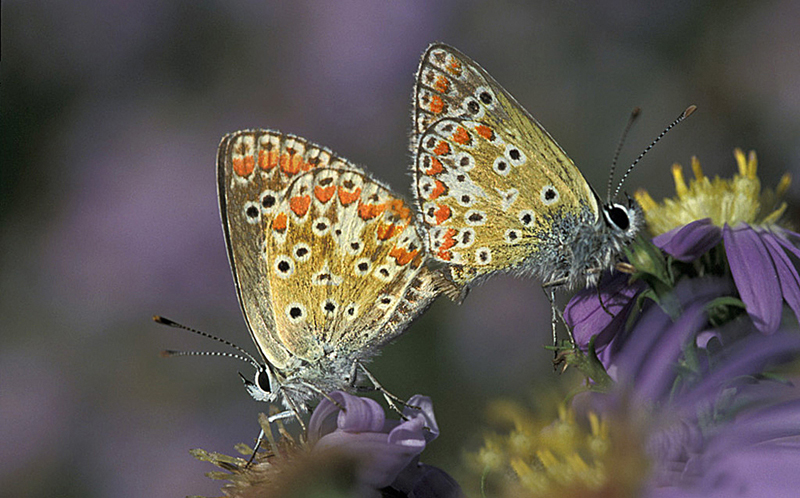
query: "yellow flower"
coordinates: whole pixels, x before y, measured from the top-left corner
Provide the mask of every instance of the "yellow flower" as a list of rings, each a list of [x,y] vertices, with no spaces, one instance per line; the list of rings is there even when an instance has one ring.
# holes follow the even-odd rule
[[[714,224],[721,227],[727,224],[732,227],[742,223],[754,225],[774,225],[786,209],[786,203],[779,201],[790,185],[790,174],[785,174],[774,191],[767,189],[762,190],[757,174],[757,160],[755,152],[751,151],[746,158],[742,150],[737,148],[734,152],[738,166],[739,173],[729,180],[716,177],[712,180],[705,176],[696,157],[692,157],[692,168],[695,177],[687,185],[683,175],[682,165],[674,164],[672,170],[676,187],[676,197],[666,199],[659,205],[644,189],[636,192],[635,197],[644,210],[648,228],[652,235],[656,236],[699,219],[710,218]]]
[[[496,400],[490,407],[491,417],[497,425],[507,428],[505,432],[486,435],[482,449],[467,456],[470,466],[481,478],[482,493],[486,496],[536,497],[541,496],[634,496],[647,474],[647,459],[635,435],[623,431],[621,424],[608,422],[592,412],[585,417],[578,417],[573,410],[563,405],[559,405],[557,418],[538,417],[516,403]]]

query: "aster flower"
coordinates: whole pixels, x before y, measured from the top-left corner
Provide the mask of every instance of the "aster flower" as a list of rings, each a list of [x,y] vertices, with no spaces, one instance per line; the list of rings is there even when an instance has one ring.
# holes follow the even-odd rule
[[[790,176],[785,174],[774,192],[768,189],[762,191],[757,174],[757,160],[754,151],[747,157],[737,148],[735,154],[739,170],[732,180],[705,177],[696,158],[691,159],[695,177],[687,187],[680,165],[673,166],[677,197],[658,204],[643,190],[635,195],[644,210],[649,229],[654,236],[653,243],[679,261],[689,263],[695,261],[723,241],[725,253],[732,277],[749,314],[760,332],[770,334],[779,328],[782,314],[782,305],[785,300],[800,321],[800,278],[788,254],[800,255],[800,251],[795,245],[799,235],[776,224],[787,207],[780,200],[790,185]]]
[[[419,463],[419,456],[429,442],[436,438],[439,433],[430,398],[418,395],[411,398],[404,410],[405,420],[387,420],[383,410],[374,400],[336,391],[322,400],[312,414],[306,436],[308,442],[297,442],[279,426],[282,436],[277,442],[272,437],[271,429],[264,416],[261,421],[270,444],[267,451],[259,453],[253,465],[247,467],[244,460],[195,450],[195,456],[223,468],[231,473],[215,473],[212,477],[232,481],[222,489],[228,496],[305,496],[316,493],[326,496],[349,496],[378,497],[386,494],[399,497],[459,497],[461,493],[459,486],[449,475],[437,468]],[[250,455],[250,449],[243,446],[239,449],[243,455]]]
[[[676,321],[659,306],[649,306],[625,337],[616,336],[616,353],[609,356],[608,370],[616,382],[607,393],[588,392],[577,395],[571,405],[562,405],[557,420],[548,422],[515,405],[495,405],[505,417],[505,431],[488,435],[482,449],[470,457],[471,467],[483,476],[482,489],[494,496],[724,496],[761,494],[780,497],[797,486],[797,472],[779,473],[800,465],[800,445],[787,443],[786,438],[800,438],[800,395],[793,387],[765,379],[763,373],[800,356],[800,336],[777,331],[772,337],[749,333],[752,323],[748,320],[733,320],[717,327],[712,325],[731,288],[726,279],[707,278],[685,279],[676,286],[675,298],[682,310]],[[717,351],[697,347],[696,336],[711,329],[726,337],[725,347]]]

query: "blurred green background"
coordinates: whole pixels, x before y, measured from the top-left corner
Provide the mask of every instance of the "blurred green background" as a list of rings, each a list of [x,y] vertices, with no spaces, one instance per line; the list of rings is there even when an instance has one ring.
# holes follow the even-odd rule
[[[451,43],[479,62],[543,124],[582,169],[589,181],[602,190],[617,141],[632,107],[644,110],[620,160],[624,167],[691,102],[700,110],[663,141],[631,176],[626,190],[647,187],[657,199],[672,192],[670,165],[698,155],[707,174],[731,175],[735,169],[732,148],[757,149],[764,186],[773,186],[785,171],[796,173],[800,162],[800,3],[792,1],[748,2],[663,1],[655,9],[633,0],[598,2],[447,1],[231,2],[202,0],[129,2],[12,0],[2,2],[0,221],[0,488],[10,496],[146,496],[219,495],[219,486],[202,475],[213,468],[188,456],[189,447],[232,453],[234,444],[257,436],[256,414],[268,408],[250,400],[235,372],[246,366],[220,358],[159,359],[160,349],[215,349],[215,343],[149,321],[157,313],[224,337],[254,351],[241,318],[227,262],[217,208],[214,161],[217,144],[225,132],[261,126],[302,135],[362,165],[407,196],[410,189],[408,139],[411,92],[419,56],[433,40]],[[422,456],[425,462],[454,470],[464,447],[479,440],[486,401],[501,395],[530,400],[558,378],[542,345],[549,343],[549,309],[538,281],[499,277],[475,289],[460,308],[442,299],[373,364],[373,372],[389,390],[403,397],[422,392],[433,397],[442,435]]]

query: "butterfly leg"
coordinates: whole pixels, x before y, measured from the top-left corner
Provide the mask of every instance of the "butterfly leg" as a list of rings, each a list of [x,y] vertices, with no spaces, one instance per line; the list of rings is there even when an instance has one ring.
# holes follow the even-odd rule
[[[252,453],[245,466],[245,468],[249,467],[255,459],[256,455],[262,444],[265,438],[266,434],[263,428],[262,428],[257,439]],[[285,411],[274,414],[268,417],[268,421],[270,424],[276,420],[287,419],[297,415],[293,410],[286,410]],[[305,431],[305,427],[301,419],[300,422]]]
[[[372,384],[375,390],[381,392],[389,407],[394,411],[401,415],[405,420],[405,417],[402,412],[397,406],[395,402],[399,403],[399,404],[413,408],[419,408],[409,405],[405,402],[385,389],[360,361],[356,361],[355,363],[365,374]]]
[[[557,348],[558,344],[557,329],[557,313],[555,299],[555,292],[554,287],[551,287],[547,293],[548,298],[551,310],[551,329],[553,345],[554,348]],[[555,349],[554,353],[557,358],[558,353],[558,349]]]

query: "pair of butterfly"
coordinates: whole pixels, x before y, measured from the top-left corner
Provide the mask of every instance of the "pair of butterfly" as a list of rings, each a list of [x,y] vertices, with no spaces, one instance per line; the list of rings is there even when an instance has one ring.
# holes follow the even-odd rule
[[[238,131],[223,138],[218,153],[218,190],[222,222],[236,288],[247,326],[265,362],[261,363],[237,346],[204,333],[237,349],[242,355],[230,354],[256,366],[255,380],[242,379],[255,400],[283,403],[285,410],[270,419],[296,416],[307,408],[307,403],[333,390],[353,388],[362,373],[380,388],[363,365],[385,344],[398,336],[441,292],[460,302],[469,287],[498,271],[536,275],[551,289],[596,285],[601,272],[613,266],[623,248],[644,224],[641,210],[635,201],[613,202],[620,188],[603,203],[574,164],[538,122],[479,65],[449,45],[434,44],[423,54],[415,85],[413,134],[415,210],[385,186],[331,151],[291,135],[261,130]],[[167,351],[167,355],[196,354]],[[159,317],[163,324],[178,325]]]

